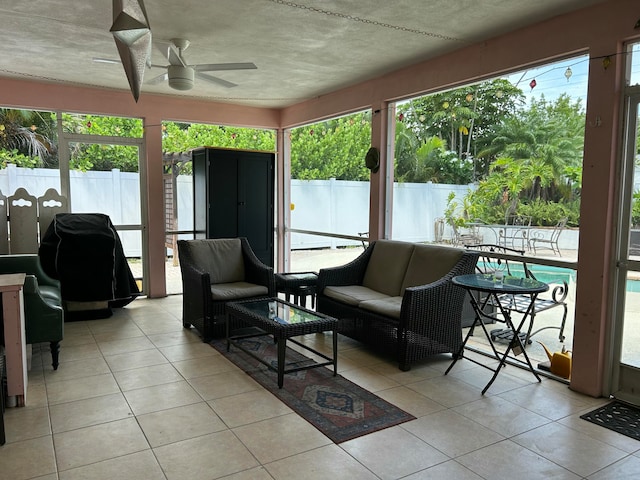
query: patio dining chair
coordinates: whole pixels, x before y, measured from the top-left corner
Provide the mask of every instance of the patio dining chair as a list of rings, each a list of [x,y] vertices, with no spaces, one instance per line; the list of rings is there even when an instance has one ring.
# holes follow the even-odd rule
[[[529,239],[530,248],[534,250],[534,254],[536,254],[538,249],[549,249],[553,251],[553,253],[562,256],[558,243],[559,236],[565,228],[567,223],[567,218],[562,218],[554,227],[550,234],[546,231],[537,231],[533,232]]]
[[[529,316],[529,323],[522,335],[523,345],[532,344],[531,338],[538,333],[547,329],[559,329],[559,342],[564,342],[565,338],[564,331],[568,310],[566,299],[568,292],[568,283],[564,280],[555,280],[548,282],[550,290],[536,298]],[[502,270],[505,276],[511,276],[536,279],[523,256],[524,251],[498,245],[486,244],[470,245],[467,249],[480,251],[480,255],[476,267],[477,273],[492,273],[498,270]],[[479,304],[485,307],[485,311],[490,309],[494,312],[496,322],[505,321],[498,315],[501,308],[510,313],[525,314],[530,304],[530,296],[521,294],[510,294],[506,293],[497,296],[500,306],[496,302],[496,297],[487,297],[479,299]],[[559,325],[546,325],[535,329],[536,315],[542,312],[556,307],[562,307],[563,312]],[[491,331],[492,340],[503,341],[511,341],[512,338],[503,337],[501,329]],[[511,333],[511,328],[503,331]]]

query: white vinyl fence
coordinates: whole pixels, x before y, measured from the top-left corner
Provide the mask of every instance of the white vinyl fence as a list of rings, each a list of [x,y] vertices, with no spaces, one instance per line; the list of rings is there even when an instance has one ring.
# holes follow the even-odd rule
[[[367,233],[369,209],[369,182],[330,180],[291,180],[291,226],[296,229],[317,231],[356,236]],[[102,213],[108,215],[115,225],[141,224],[139,174],[113,170],[106,172],[71,172],[71,211],[75,213]],[[412,242],[435,241],[435,220],[443,217],[449,193],[454,191],[459,202],[474,185],[460,185],[395,183],[393,195],[393,238]],[[32,195],[39,197],[50,187],[60,191],[59,174],[57,170],[20,168],[9,164],[5,169],[0,170],[0,190],[4,196],[12,195],[18,187],[23,187]],[[178,230],[188,231],[193,229],[193,193],[191,176],[179,176],[177,180]],[[291,249],[322,248],[356,245],[360,242],[305,234],[293,233],[291,237]],[[141,255],[141,235],[137,232],[121,232],[120,235],[127,257],[137,257]],[[451,232],[447,227],[443,238],[451,238]]]

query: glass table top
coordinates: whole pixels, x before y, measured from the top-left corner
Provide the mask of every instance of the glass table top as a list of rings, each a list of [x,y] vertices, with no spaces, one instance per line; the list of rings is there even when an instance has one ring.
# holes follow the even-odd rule
[[[521,293],[528,294],[539,293],[547,291],[550,287],[545,283],[529,278],[509,276],[504,276],[501,281],[496,278],[495,274],[490,273],[488,274],[472,274],[456,276],[452,279],[452,283],[470,289],[487,292]]]
[[[311,311],[306,310],[284,302],[278,299],[261,299],[252,301],[242,302],[238,304],[252,313],[272,320],[283,325],[298,324],[327,319],[325,316],[321,316]]]

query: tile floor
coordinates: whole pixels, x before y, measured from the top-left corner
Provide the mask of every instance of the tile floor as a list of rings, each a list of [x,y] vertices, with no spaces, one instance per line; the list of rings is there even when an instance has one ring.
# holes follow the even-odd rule
[[[442,376],[451,357],[434,358],[405,372],[345,339],[340,341],[339,364],[341,374],[416,416],[416,420],[336,445],[198,338],[196,334],[181,327],[181,295],[161,299],[139,299],[107,319],[67,323],[58,371],[51,370],[48,349],[35,346],[30,374],[26,408],[9,408],[5,414],[8,443],[0,448],[0,480],[145,479],[191,480],[210,479],[442,479],[607,479],[640,478],[640,442],[579,419],[579,415],[607,402],[574,393],[565,385],[546,378],[539,385],[529,373],[508,366],[484,397],[479,394],[490,372],[470,362],[460,361],[448,376]],[[305,338],[324,349],[324,334]]]

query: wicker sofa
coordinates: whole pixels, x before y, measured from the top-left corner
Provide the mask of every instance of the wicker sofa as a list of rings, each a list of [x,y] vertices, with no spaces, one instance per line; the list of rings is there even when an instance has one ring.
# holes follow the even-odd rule
[[[317,311],[340,319],[340,333],[397,357],[401,371],[409,370],[413,362],[435,354],[458,352],[462,341],[461,318],[465,291],[451,283],[451,278],[457,275],[473,273],[478,256],[477,252],[472,252],[456,248],[387,240],[380,240],[370,244],[363,254],[344,266],[322,269],[319,273],[317,292]]]

